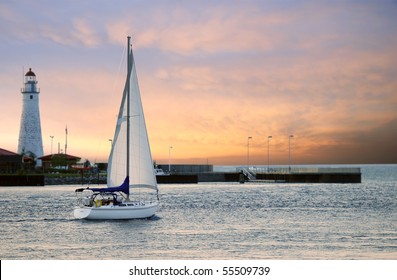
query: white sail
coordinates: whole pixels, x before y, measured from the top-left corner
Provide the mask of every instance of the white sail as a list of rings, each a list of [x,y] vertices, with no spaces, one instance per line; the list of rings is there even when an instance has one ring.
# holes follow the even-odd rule
[[[108,174],[107,183],[109,187],[114,186],[121,185],[127,176],[129,176],[130,187],[144,187],[157,189],[157,185],[148,138],[145,121],[134,60],[132,50],[129,54],[130,64],[128,68],[129,70],[120,108],[114,137],[108,163]],[[128,113],[127,107],[128,99],[130,104],[130,114],[129,121],[130,127],[129,131],[130,137],[127,136],[127,125]],[[127,172],[127,163],[128,150],[127,146],[129,146],[129,169]],[[130,91],[130,97],[128,98],[128,91]],[[129,143],[127,143],[127,138],[129,138]]]

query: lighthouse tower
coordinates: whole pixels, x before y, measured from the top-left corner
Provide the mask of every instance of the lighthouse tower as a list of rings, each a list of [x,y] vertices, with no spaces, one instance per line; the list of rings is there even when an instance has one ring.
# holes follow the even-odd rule
[[[18,153],[21,154],[34,155],[36,162],[36,166],[41,166],[41,160],[37,160],[37,157],[43,156],[43,149],[41,127],[40,121],[39,102],[39,90],[37,87],[36,74],[30,69],[25,75],[24,86],[21,90],[23,98],[23,106],[21,118],[19,138],[18,149]]]

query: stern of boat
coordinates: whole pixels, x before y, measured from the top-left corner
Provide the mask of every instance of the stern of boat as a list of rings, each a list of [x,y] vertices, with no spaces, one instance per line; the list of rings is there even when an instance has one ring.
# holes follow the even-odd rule
[[[83,208],[77,207],[79,208],[75,208],[73,213],[75,218],[78,219],[83,219],[87,218],[90,214],[91,210],[90,208]]]

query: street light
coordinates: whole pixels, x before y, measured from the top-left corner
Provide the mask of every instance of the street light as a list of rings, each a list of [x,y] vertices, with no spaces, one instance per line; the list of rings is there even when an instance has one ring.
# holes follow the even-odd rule
[[[168,159],[169,163],[169,173],[171,173],[171,149],[174,147],[170,146],[169,147],[169,161]]]
[[[53,140],[54,136],[50,136],[51,140],[51,156],[53,153]]]
[[[247,139],[247,169],[249,169],[249,142],[251,138],[252,140],[252,138],[250,135]]]
[[[270,138],[271,140],[272,136],[269,136],[267,137],[268,141],[268,148],[267,146],[268,150],[268,163],[267,172],[269,172],[270,159],[269,146]]]
[[[290,141],[292,137],[293,139],[294,135],[289,135],[289,173],[291,173],[291,147],[290,142],[292,141]]]

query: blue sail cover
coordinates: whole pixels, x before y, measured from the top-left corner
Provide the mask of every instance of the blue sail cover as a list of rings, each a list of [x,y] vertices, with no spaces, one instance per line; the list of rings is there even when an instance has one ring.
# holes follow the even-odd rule
[[[106,193],[113,192],[123,192],[128,195],[129,195],[129,176],[126,176],[125,180],[124,181],[121,185],[116,187],[100,188],[89,188],[89,190],[96,192]]]

